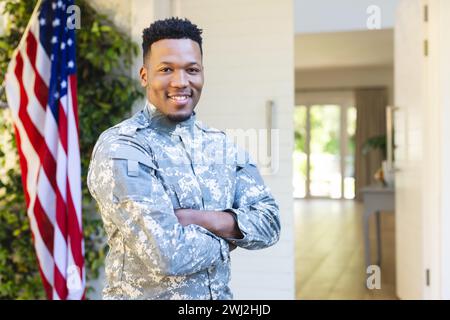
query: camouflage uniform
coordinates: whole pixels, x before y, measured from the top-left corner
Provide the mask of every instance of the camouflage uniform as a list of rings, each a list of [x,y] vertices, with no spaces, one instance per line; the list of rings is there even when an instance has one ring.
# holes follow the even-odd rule
[[[178,123],[171,122],[149,103],[132,117],[105,131],[100,137],[94,149],[88,175],[88,188],[98,204],[108,238],[109,250],[105,263],[107,282],[103,292],[103,299],[233,299],[229,286],[230,276],[230,266],[229,241],[245,249],[261,249],[272,245],[278,241],[280,232],[279,209],[269,190],[264,184],[254,163],[233,144],[229,142],[223,132],[206,126],[195,119],[195,112],[188,120]],[[222,239],[199,225],[181,226],[173,210],[179,208],[188,208],[200,210],[228,211],[233,214],[244,237],[240,239]]]

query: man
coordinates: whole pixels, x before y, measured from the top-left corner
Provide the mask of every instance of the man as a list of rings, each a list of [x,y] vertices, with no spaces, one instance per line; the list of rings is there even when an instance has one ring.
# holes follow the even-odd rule
[[[249,249],[261,249],[272,245],[279,240],[280,226],[278,206],[247,154],[228,141],[224,133],[209,127],[196,120],[194,109],[199,100],[204,81],[201,30],[186,19],[172,18],[155,22],[143,32],[143,45],[144,64],[140,71],[141,84],[146,89],[147,103],[143,109],[131,118],[105,131],[100,137],[94,149],[88,175],[89,190],[98,203],[108,238],[109,252],[106,261],[107,284],[103,292],[104,299],[232,299],[232,294],[229,288],[230,274],[230,251],[237,247]]]

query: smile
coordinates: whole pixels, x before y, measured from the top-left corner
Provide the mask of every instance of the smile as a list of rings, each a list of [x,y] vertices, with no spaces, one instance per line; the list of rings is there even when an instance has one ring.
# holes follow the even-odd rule
[[[177,95],[175,96],[170,96],[169,98],[173,100],[178,102],[182,102],[186,101],[191,97],[188,95]]]

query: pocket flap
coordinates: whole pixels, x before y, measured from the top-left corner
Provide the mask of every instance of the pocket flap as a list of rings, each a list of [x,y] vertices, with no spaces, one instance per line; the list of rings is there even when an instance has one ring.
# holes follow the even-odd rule
[[[137,163],[140,163],[146,166],[155,170],[159,170],[158,169],[150,157],[134,147],[125,145],[121,145],[120,147],[113,151],[111,158],[116,159],[122,159],[128,161],[128,169],[132,171],[137,171]]]

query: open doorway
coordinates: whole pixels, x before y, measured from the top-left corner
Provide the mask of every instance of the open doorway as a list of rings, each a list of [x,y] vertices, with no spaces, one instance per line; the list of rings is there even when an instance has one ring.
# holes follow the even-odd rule
[[[304,99],[309,94],[301,94],[301,99],[304,103],[295,106],[294,111],[295,148],[293,159],[294,172],[293,181],[295,198],[320,198],[343,199],[353,199],[355,195],[355,176],[354,160],[356,117],[356,109],[353,102],[351,92],[340,92],[336,94],[324,92],[317,92],[309,95],[309,99]]]
[[[295,73],[295,95],[294,118],[295,149],[293,154],[296,261],[296,298],[304,299],[396,299],[395,284],[395,215],[382,213],[381,224],[382,261],[381,266],[381,287],[374,290],[367,287],[367,271],[364,256],[363,204],[361,194],[362,187],[378,183],[376,174],[384,159],[383,150],[374,148],[368,153],[362,154],[363,146],[370,146],[369,138],[381,138],[386,131],[385,106],[393,104],[394,80],[394,16],[398,1],[359,1],[357,7],[353,1],[342,0],[333,2],[296,0]],[[368,6],[375,6],[381,9],[383,16],[382,26],[376,30],[369,30],[365,24]],[[372,247],[376,245],[375,229],[376,221],[370,220],[370,239]]]

